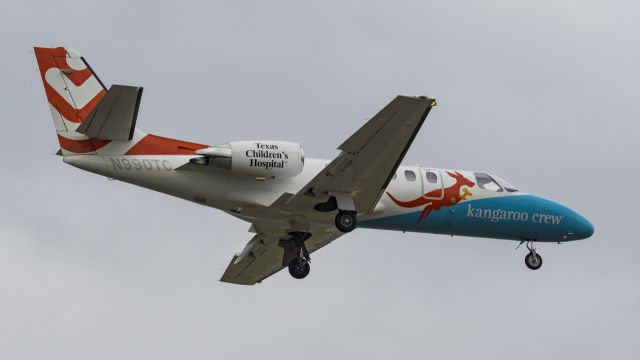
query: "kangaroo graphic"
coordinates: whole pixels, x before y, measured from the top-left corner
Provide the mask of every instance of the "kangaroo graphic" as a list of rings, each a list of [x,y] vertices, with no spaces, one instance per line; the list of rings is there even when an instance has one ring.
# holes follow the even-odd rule
[[[444,189],[444,196],[440,199],[428,199],[427,197],[433,198],[440,195],[442,190],[437,189],[413,200],[407,201],[401,201],[392,196],[389,192],[386,192],[390,199],[399,206],[407,208],[411,208],[425,205],[425,206],[417,221],[419,222],[427,218],[432,211],[437,211],[444,207],[452,206],[472,195],[468,188],[462,188],[463,186],[470,187],[475,186],[475,183],[465,177],[465,176],[458,172],[452,172],[446,171],[448,175],[456,180],[456,184]],[[462,194],[460,194],[461,188],[462,190]]]

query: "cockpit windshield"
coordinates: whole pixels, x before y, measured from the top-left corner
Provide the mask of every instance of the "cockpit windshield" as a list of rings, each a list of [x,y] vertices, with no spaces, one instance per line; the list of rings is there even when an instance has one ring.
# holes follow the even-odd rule
[[[508,182],[502,178],[498,177],[499,176],[494,176],[504,188],[507,192],[517,192],[519,191],[516,187],[512,185]]]
[[[480,188],[492,191],[498,192],[502,192],[503,190],[501,186],[489,175],[485,173],[474,172],[474,176],[475,174],[477,184]]]

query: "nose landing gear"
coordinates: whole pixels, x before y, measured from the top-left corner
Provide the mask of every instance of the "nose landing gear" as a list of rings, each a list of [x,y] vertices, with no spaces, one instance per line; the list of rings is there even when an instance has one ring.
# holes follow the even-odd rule
[[[527,249],[529,250],[529,254],[526,255],[525,260],[525,264],[528,268],[532,270],[536,270],[540,268],[542,265],[542,260],[541,256],[537,253],[532,241],[527,241]]]

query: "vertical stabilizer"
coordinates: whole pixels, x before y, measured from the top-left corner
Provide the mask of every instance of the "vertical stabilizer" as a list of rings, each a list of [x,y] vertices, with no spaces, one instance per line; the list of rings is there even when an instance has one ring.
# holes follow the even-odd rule
[[[87,117],[106,93],[106,89],[85,60],[80,54],[72,50],[67,50],[63,47],[53,48],[39,48],[34,48],[37,61],[61,150],[62,155],[83,154],[95,154],[98,149],[108,144],[109,140],[93,139],[75,131],[78,127]]]

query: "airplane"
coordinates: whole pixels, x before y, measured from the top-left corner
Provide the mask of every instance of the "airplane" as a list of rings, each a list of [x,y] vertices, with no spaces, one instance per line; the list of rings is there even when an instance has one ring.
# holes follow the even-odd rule
[[[230,142],[212,146],[148,134],[136,126],[143,88],[116,84],[106,87],[79,52],[61,47],[54,48],[34,47],[35,54],[58,139],[63,162],[77,168],[217,209],[251,224],[249,229],[254,235],[241,251],[233,256],[219,281],[253,286],[286,267],[295,279],[305,278],[310,272],[310,254],[357,228],[379,229],[512,240],[528,248],[525,265],[534,271],[542,266],[542,258],[535,248],[535,242],[567,242],[589,238],[594,233],[594,226],[585,218],[569,208],[547,199],[523,192],[500,177],[486,172],[443,169],[402,165],[402,161],[436,101],[426,96],[397,96],[338,147],[340,154],[332,160],[306,158],[300,144],[283,141],[259,140]]]

